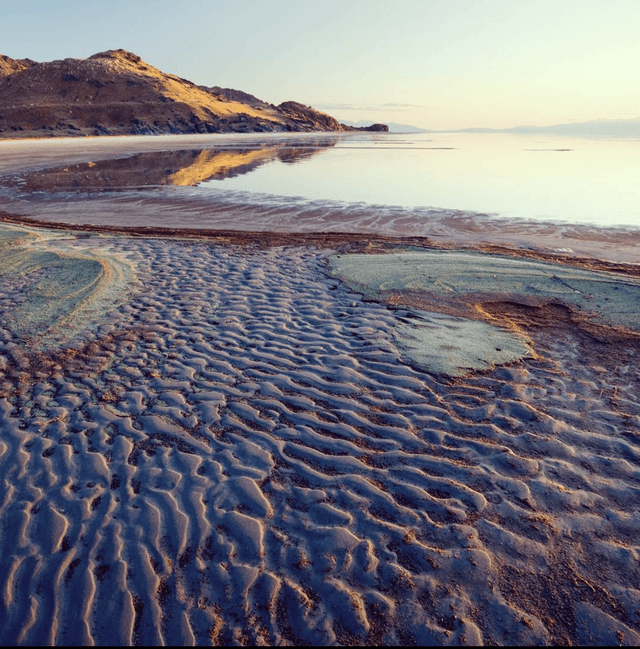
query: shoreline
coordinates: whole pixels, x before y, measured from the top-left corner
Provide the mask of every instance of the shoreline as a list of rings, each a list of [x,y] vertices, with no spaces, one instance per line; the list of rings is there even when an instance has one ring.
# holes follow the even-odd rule
[[[111,226],[58,223],[27,218],[0,211],[0,223],[54,232],[69,233],[80,238],[104,235],[142,240],[155,239],[167,242],[201,244],[261,251],[272,249],[298,248],[341,256],[375,255],[390,256],[399,251],[435,251],[443,253],[479,254],[488,259],[523,260],[610,274],[612,279],[640,281],[640,264],[610,262],[595,258],[570,256],[566,253],[558,253],[487,244],[459,246],[418,236],[389,236],[340,232],[278,232]],[[640,326],[634,330],[604,320],[580,307],[553,296],[506,292],[490,288],[490,282],[480,292],[466,291],[450,296],[435,293],[425,288],[412,287],[387,289],[370,293],[370,289],[339,277],[366,300],[385,305],[389,308],[412,308],[453,317],[485,322],[504,329],[523,332],[534,331],[569,330],[599,345],[640,343]]]
[[[526,259],[532,259],[593,270],[600,270],[640,277],[640,261],[609,261],[596,256],[572,255],[568,252],[501,245],[497,243],[464,241],[461,236],[458,245],[453,242],[438,240],[428,236],[378,235],[366,232],[314,231],[304,232],[257,230],[208,229],[171,227],[133,226],[63,222],[33,218],[0,210],[0,222],[16,225],[62,231],[75,231],[99,234],[117,234],[134,237],[172,238],[190,240],[207,240],[231,245],[268,247],[286,245],[308,245],[352,252],[381,251],[395,247],[414,247],[438,250],[466,250],[501,256],[514,256]],[[620,236],[627,237],[628,233],[621,231]]]

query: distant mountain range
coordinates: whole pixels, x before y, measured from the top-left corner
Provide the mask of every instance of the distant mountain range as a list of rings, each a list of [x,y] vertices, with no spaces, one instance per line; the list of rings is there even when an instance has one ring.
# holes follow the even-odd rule
[[[581,122],[558,124],[540,127],[536,126],[520,126],[507,129],[465,129],[459,132],[498,132],[532,134],[555,134],[580,137],[640,137],[640,118],[621,120],[596,120]]]
[[[38,63],[29,59],[16,60],[0,55],[0,138],[46,137],[57,136],[184,133],[346,131],[359,130],[341,123],[333,117],[297,102],[288,101],[275,106],[244,92],[226,88],[199,86],[187,80],[161,71],[145,63],[139,56],[124,50],[108,50],[84,59],[67,59],[44,63]],[[377,125],[371,130],[386,130],[385,125]]]
[[[553,134],[580,137],[640,137],[640,118],[616,120],[612,119],[594,120],[582,122],[566,123],[544,126],[536,126],[526,125],[503,129],[475,128],[460,129],[453,131],[428,131],[432,132],[484,133],[544,134]]]
[[[526,134],[550,134],[580,137],[603,138],[640,138],[640,118],[619,120],[608,119],[540,126],[525,125],[509,128],[500,129],[482,128],[449,129],[443,130],[426,129],[410,125],[388,122],[389,131],[393,133],[503,133]],[[345,125],[356,127],[368,126],[373,122],[362,120],[358,122],[344,121]]]

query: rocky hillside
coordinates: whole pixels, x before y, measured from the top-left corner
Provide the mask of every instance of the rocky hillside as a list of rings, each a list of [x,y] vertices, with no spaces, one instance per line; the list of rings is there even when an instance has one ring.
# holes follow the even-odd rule
[[[147,64],[136,55],[124,50],[109,50],[84,59],[67,59],[39,64],[28,59],[16,60],[0,55],[0,138],[132,134],[304,131],[348,131],[353,129],[340,123],[330,116],[295,102],[286,102],[278,106],[266,103],[244,92],[223,88],[198,86],[187,80],[163,72]]]

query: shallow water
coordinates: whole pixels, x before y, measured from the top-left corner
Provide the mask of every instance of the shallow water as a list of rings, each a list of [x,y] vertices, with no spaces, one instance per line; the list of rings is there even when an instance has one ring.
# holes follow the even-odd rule
[[[18,171],[28,163],[32,172],[10,180],[24,191],[81,191],[168,186],[198,187],[194,194],[201,200],[218,200],[220,192],[253,196],[255,201],[288,208],[293,197],[303,202],[361,203],[376,209],[402,208],[416,224],[424,219],[424,207],[494,215],[502,219],[550,221],[606,227],[640,227],[640,141],[571,139],[559,136],[463,133],[382,134],[357,133],[353,134],[297,134],[293,136],[197,136],[90,138],[69,142],[40,141],[0,143],[0,173]],[[41,155],[29,158],[30,151]]]
[[[640,220],[640,142],[577,140],[548,136],[489,134],[426,134],[408,135],[373,135],[342,140],[321,155],[306,158],[298,164],[287,164],[277,160],[258,169],[252,174],[225,180],[224,188],[291,196],[419,207],[427,206],[439,208],[495,213],[502,217],[566,221],[607,226],[640,226]],[[220,184],[211,181],[202,185],[211,188]]]
[[[426,237],[436,244],[475,247],[497,246],[628,263],[640,263],[640,218],[636,200],[637,142],[549,139],[532,136],[504,136],[473,134],[324,134],[297,134],[115,137],[0,142],[0,210],[33,222],[114,228],[261,231],[296,233],[346,233]]]

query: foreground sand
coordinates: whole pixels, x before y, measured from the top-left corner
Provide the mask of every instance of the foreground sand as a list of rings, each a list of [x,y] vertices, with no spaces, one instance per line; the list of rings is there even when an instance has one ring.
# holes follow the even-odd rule
[[[633,333],[588,323],[559,303],[535,306],[487,299],[483,307],[491,317],[526,336],[536,354],[508,365],[454,379],[425,372],[402,356],[393,332],[413,319],[412,307],[365,299],[330,275],[326,249],[269,238],[243,246],[197,241],[65,233],[67,252],[130,261],[136,274],[74,330],[62,320],[57,333],[23,329],[8,317],[21,286],[6,276],[0,286],[0,644],[209,644],[431,644],[637,644],[640,639],[640,549],[637,542],[640,501],[640,345]],[[410,294],[404,302],[427,308],[429,296]]]

